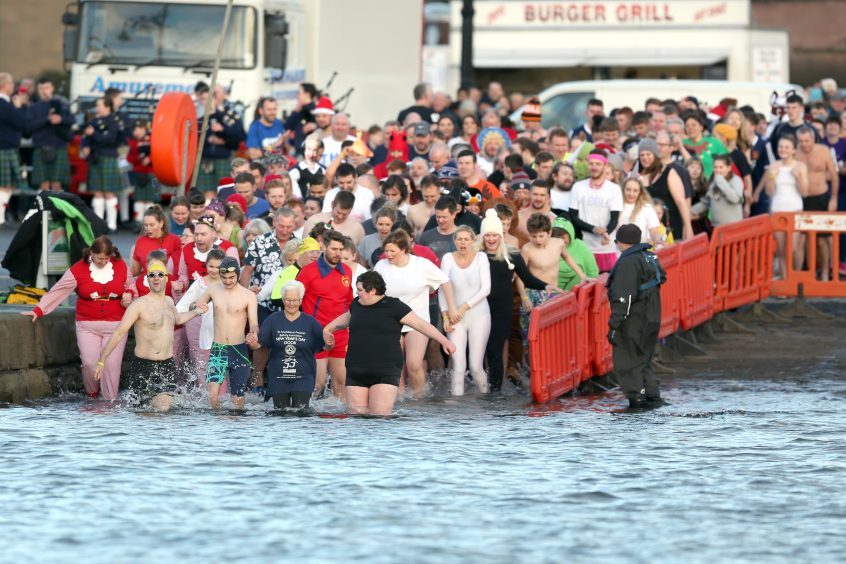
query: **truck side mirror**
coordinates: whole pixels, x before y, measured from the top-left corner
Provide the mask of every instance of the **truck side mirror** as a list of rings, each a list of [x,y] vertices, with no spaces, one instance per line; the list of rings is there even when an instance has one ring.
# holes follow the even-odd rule
[[[66,63],[75,61],[77,57],[77,53],[79,38],[79,30],[75,27],[66,27],[63,32],[63,58]]]
[[[62,16],[61,22],[65,26],[79,26],[79,18],[78,14],[70,12],[65,12]]]
[[[287,35],[289,31],[289,26],[284,14],[268,14],[265,18],[265,66],[271,68],[285,70],[287,62],[287,50],[288,44]]]

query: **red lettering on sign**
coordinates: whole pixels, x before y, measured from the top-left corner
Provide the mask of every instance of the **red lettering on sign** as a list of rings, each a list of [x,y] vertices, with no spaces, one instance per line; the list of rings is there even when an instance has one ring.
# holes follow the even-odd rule
[[[488,25],[491,25],[505,13],[505,6],[500,6],[492,11],[488,16]]]
[[[596,7],[596,13],[595,17],[596,21],[606,21],[605,6],[601,4],[597,4]]]
[[[530,22],[534,21],[535,14],[534,13],[534,7],[530,4],[526,4],[528,5],[525,5],[524,15],[524,19],[526,22]]]

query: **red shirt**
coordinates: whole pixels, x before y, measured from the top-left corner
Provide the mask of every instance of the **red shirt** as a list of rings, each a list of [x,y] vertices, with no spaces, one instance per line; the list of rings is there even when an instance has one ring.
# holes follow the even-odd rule
[[[132,138],[128,141],[129,151],[127,157],[127,161],[132,165],[134,173],[153,174],[153,169],[152,164],[147,165],[143,164],[141,155],[139,153],[139,148],[143,146],[147,146],[147,156],[149,156],[149,146],[150,144],[149,135],[140,141],[136,139]]]
[[[207,270],[205,261],[199,260],[195,255],[195,244],[193,242],[182,248],[181,259],[184,263],[187,269],[187,278],[188,284],[193,283],[195,278],[194,274],[197,273],[201,277],[207,276]],[[222,240],[218,243],[214,244],[212,248],[218,248],[225,252],[229,249],[235,246],[228,241]],[[175,268],[177,272],[180,270]]]
[[[77,283],[76,290],[79,298],[76,307],[76,320],[81,321],[120,321],[126,309],[121,304],[122,295],[125,290],[128,274],[127,264],[122,259],[111,259],[114,271],[112,280],[104,284],[94,281],[91,276],[90,264],[86,261],[80,261],[74,264],[70,269]]]
[[[437,256],[429,247],[414,243],[413,242],[410,254],[415,255],[428,260],[436,266],[440,268],[440,262]],[[379,260],[386,258],[386,254],[384,252],[380,255]]]
[[[302,268],[297,276],[297,280],[303,284],[306,290],[302,305],[303,312],[316,318],[323,327],[348,311],[353,298],[352,283],[352,273],[348,266],[341,263],[333,267],[327,263],[322,253],[318,260]]]
[[[148,255],[155,250],[164,250],[168,259],[173,261],[173,268],[172,275],[178,273],[179,264],[182,248],[180,238],[173,234],[169,234],[160,239],[153,239],[147,236],[142,236],[137,239],[132,257],[141,267],[142,271],[145,271]]]

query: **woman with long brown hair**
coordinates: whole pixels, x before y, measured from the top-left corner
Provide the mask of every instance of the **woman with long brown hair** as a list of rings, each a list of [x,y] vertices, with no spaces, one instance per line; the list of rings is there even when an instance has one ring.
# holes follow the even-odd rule
[[[107,236],[101,236],[94,240],[90,248],[84,250],[82,259],[70,267],[33,310],[21,314],[31,317],[33,322],[56,309],[74,290],[78,295],[76,310],[76,335],[82,363],[83,381],[86,393],[92,398],[102,395],[103,399],[114,400],[118,397],[121,365],[126,338],[122,339],[104,366],[102,377],[99,383],[94,377],[99,355],[119,324],[134,294],[128,269],[117,248]]]
[[[142,221],[142,233],[136,241],[132,251],[131,274],[138,277],[146,266],[149,253],[154,250],[160,249],[165,251],[168,261],[167,267],[174,281],[178,272],[182,246],[180,238],[169,232],[169,221],[161,207],[154,205],[146,209]],[[179,291],[183,289],[178,282],[174,282],[173,290]]]

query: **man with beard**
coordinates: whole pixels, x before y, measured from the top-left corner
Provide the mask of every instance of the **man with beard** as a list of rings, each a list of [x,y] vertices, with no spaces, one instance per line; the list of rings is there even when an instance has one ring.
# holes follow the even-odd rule
[[[551,209],[563,212],[569,212],[570,204],[571,191],[575,180],[574,171],[571,165],[559,161],[553,168],[551,178],[553,185],[550,192],[551,204]]]
[[[529,233],[526,227],[527,222],[530,217],[536,213],[540,213],[550,218],[550,221],[555,221],[556,215],[551,211],[550,198],[550,187],[548,181],[537,179],[532,182],[530,192],[530,206],[519,210],[518,215],[518,231],[528,237]]]
[[[416,158],[422,158],[429,162],[430,160],[430,151],[433,140],[430,124],[421,120],[415,124],[413,130],[413,141],[408,150],[408,158],[412,161]]]

